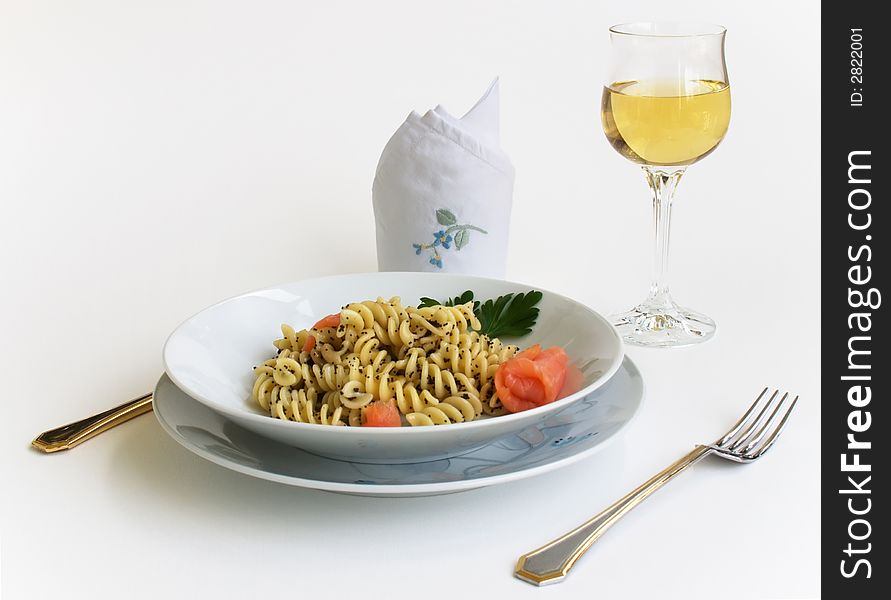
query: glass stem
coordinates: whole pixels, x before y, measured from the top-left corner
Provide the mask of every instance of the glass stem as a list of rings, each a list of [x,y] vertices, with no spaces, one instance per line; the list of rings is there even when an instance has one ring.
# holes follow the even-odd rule
[[[655,250],[654,273],[649,296],[646,302],[651,308],[668,307],[673,305],[668,286],[668,270],[671,210],[673,198],[678,184],[685,171],[685,167],[655,167],[647,166],[643,169],[652,194],[654,218],[655,238]]]

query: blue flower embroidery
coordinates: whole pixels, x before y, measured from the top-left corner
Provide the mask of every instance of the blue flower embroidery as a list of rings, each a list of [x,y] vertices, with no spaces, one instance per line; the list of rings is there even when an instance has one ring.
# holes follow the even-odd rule
[[[470,224],[458,224],[456,216],[449,209],[439,208],[435,213],[438,224],[448,228],[433,232],[433,243],[412,243],[416,255],[420,255],[425,250],[432,250],[432,255],[428,262],[439,269],[443,268],[442,256],[434,248],[441,247],[449,251],[453,242],[457,251],[459,251],[468,244],[471,230],[485,234],[489,232]]]
[[[434,246],[437,246],[441,244],[444,248],[449,249],[452,241],[453,237],[444,230],[439,231],[434,233]]]

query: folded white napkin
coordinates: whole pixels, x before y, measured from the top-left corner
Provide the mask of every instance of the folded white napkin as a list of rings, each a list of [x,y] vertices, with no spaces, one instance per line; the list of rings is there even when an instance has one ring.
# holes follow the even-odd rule
[[[499,88],[497,78],[475,106],[459,120],[439,106],[423,115],[412,112],[388,142],[380,159],[373,185],[373,195],[379,271],[420,271],[466,273],[501,278],[505,275],[508,233],[514,176],[514,170],[508,158],[500,148],[499,121]]]

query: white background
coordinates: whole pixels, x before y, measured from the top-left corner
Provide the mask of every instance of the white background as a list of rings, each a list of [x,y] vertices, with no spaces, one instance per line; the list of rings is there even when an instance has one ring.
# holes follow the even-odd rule
[[[281,597],[716,598],[811,598],[819,595],[819,271],[820,18],[816,2],[379,2],[4,0],[0,5],[0,363],[2,379],[2,528],[0,534],[3,597]],[[468,493],[424,499],[364,499],[296,489],[246,477],[202,461],[166,438],[150,414],[59,456],[41,455],[27,445],[37,432],[98,412],[151,389],[160,373],[161,343],[180,321],[208,304],[251,288],[323,274],[376,270],[370,188],[380,150],[408,113],[442,103],[455,114],[468,109],[495,75],[501,75],[503,144],[517,168],[508,276],[566,294],[607,312],[627,307],[644,297],[651,267],[650,208],[642,175],[612,151],[600,131],[598,108],[611,23],[673,17],[724,23],[734,104],[731,130],[719,150],[687,173],[675,211],[671,283],[677,299],[716,318],[719,336],[701,347],[672,351],[629,349],[644,374],[649,392],[644,411],[620,442],[590,460],[539,478]],[[703,462],[634,511],[595,545],[564,583],[541,591],[510,577],[516,557],[581,522],[698,443],[715,438],[766,384],[800,392],[801,406],[775,450],[751,467]]]

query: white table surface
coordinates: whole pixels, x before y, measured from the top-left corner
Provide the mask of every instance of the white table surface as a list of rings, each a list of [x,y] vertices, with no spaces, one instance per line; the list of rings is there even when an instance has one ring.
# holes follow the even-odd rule
[[[3,598],[303,597],[312,598],[811,598],[820,595],[819,182],[819,12],[814,2],[629,2],[479,3],[115,2],[5,1],[0,12],[0,302],[2,397],[0,577]],[[230,472],[184,451],[147,414],[64,454],[42,455],[27,445],[37,432],[92,414],[150,390],[161,372],[160,346],[175,325],[207,304],[249,289],[315,275],[375,270],[370,187],[379,151],[409,111],[443,104],[457,114],[472,104],[494,75],[502,76],[503,144],[517,168],[508,277],[576,297],[605,313],[627,307],[645,294],[651,263],[649,207],[643,177],[609,148],[599,128],[598,106],[610,23],[673,16],[725,24],[734,109],[730,133],[719,151],[689,171],[675,209],[671,284],[679,300],[716,318],[718,337],[701,347],[671,351],[628,349],[649,386],[644,410],[620,441],[593,458],[538,478],[466,493],[422,499],[358,498],[292,488]],[[774,451],[751,467],[705,461],[647,501],[602,538],[561,585],[539,590],[511,577],[516,557],[581,522],[691,448],[720,434],[765,384],[801,393],[800,407]]]

